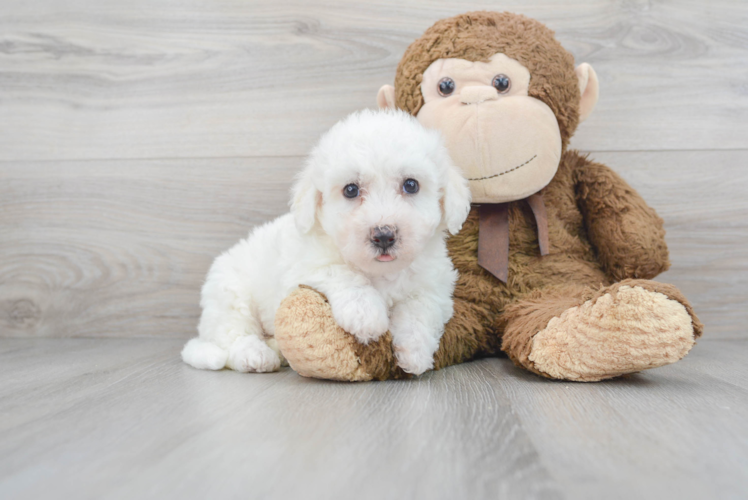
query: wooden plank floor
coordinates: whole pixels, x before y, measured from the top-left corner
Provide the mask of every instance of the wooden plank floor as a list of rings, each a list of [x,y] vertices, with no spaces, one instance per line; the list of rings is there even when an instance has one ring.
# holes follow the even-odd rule
[[[736,499],[748,496],[748,340],[702,340],[681,363],[618,380],[594,384],[550,382],[515,368],[507,358],[482,360],[431,373],[415,381],[351,384],[304,379],[290,370],[265,375],[196,371],[177,359],[182,342],[164,339],[2,339],[0,349],[0,498],[174,498],[445,499],[476,498]]]

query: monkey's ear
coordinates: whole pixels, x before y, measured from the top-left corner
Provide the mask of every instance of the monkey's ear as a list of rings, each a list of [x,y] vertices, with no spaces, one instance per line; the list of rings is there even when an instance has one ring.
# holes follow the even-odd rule
[[[307,167],[298,177],[292,189],[292,198],[290,204],[290,209],[293,216],[296,227],[303,234],[308,233],[315,224],[317,207],[321,197],[321,193],[317,189],[314,184],[312,178],[311,168]]]
[[[599,84],[597,76],[592,66],[587,63],[581,63],[575,70],[579,83],[581,97],[579,109],[580,115],[580,122],[584,121],[592,112],[598,100],[599,94]]]
[[[469,187],[468,182],[456,167],[451,166],[448,170],[448,176],[442,200],[442,204],[444,215],[444,221],[450,234],[455,235],[461,230],[463,224],[467,218],[470,211],[471,203],[471,193]]]
[[[377,96],[377,103],[380,109],[390,108],[394,109],[396,107],[395,92],[395,88],[391,85],[383,85],[379,90]]]

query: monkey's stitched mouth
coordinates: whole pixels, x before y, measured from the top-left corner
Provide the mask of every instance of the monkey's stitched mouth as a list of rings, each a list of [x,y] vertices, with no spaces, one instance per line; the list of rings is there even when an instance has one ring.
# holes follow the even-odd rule
[[[497,177],[509,173],[518,169],[528,164],[536,158],[537,154],[528,160],[521,164],[513,168],[500,173],[489,176],[478,178],[469,178],[466,180],[472,181],[476,181],[485,180]]]

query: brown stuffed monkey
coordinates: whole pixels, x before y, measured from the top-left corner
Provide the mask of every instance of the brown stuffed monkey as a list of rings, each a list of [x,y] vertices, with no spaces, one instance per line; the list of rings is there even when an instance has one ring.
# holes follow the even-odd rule
[[[454,314],[447,326],[434,360],[436,369],[504,351],[517,365],[548,378],[591,382],[669,364],[686,356],[703,329],[691,306],[675,286],[649,281],[670,266],[661,219],[629,185],[607,167],[566,148],[579,122],[590,114],[599,96],[597,77],[589,64],[574,65],[573,57],[555,40],[553,32],[538,21],[512,13],[472,12],[437,22],[407,49],[396,71],[395,86],[384,86],[376,99],[381,107],[397,107],[412,113],[424,125],[441,131],[454,160],[469,180],[474,206],[461,232],[447,240],[451,258],[460,275],[454,293]],[[398,365],[389,334],[364,346],[336,325],[324,296],[303,286],[287,297],[276,314],[276,340],[292,368],[304,376],[350,381],[409,377]]]

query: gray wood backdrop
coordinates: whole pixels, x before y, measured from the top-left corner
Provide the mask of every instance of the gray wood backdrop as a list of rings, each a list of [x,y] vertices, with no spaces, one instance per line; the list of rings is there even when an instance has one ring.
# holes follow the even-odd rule
[[[748,7],[744,1],[630,1],[462,2],[458,1],[152,0],[3,0],[0,4],[0,337],[187,337],[195,334],[200,284],[212,259],[257,224],[285,212],[290,179],[319,135],[348,112],[374,105],[378,87],[393,80],[396,65],[406,46],[436,20],[469,10],[488,9],[521,12],[547,23],[578,61],[592,63],[601,79],[601,98],[595,113],[580,128],[571,145],[616,168],[665,218],[674,267],[660,279],[678,284],[692,300],[711,338],[748,338],[748,199]]]

